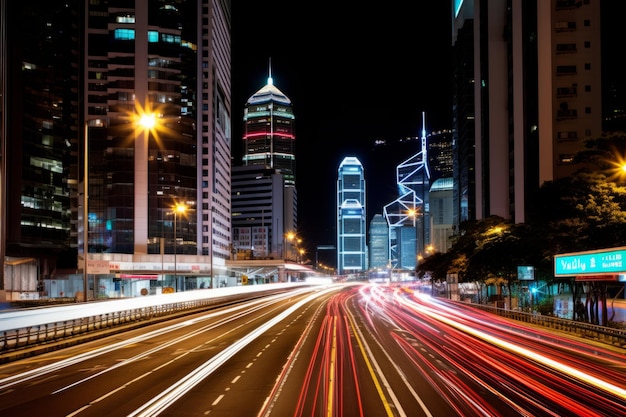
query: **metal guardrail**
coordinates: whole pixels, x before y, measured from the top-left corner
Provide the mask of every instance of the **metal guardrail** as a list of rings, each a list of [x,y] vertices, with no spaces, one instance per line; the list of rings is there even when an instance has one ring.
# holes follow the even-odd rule
[[[4,331],[0,336],[0,355],[9,352],[17,351],[31,347],[45,345],[82,336],[131,324],[143,325],[156,320],[170,318],[175,315],[188,313],[193,310],[205,308],[222,303],[235,301],[239,297],[229,296],[192,300],[119,311],[59,322],[44,324]],[[626,330],[595,325],[551,316],[547,316],[500,308],[495,306],[476,304],[458,301],[450,301],[485,311],[514,320],[550,328],[626,349]],[[0,357],[0,363],[5,361]]]
[[[622,348],[626,348],[626,329],[613,328],[551,316],[547,316],[538,314],[506,309],[498,307],[487,305],[476,304],[458,301],[457,303],[486,311],[507,318],[564,332],[603,343]]]
[[[141,325],[162,318],[169,318],[177,314],[188,313],[192,310],[208,307],[228,301],[235,301],[237,297],[223,297],[207,298],[138,308],[113,312],[58,322],[50,323],[4,331],[0,336],[0,354],[19,350],[34,346],[44,345],[96,332],[115,328],[122,325],[127,325],[135,323]]]

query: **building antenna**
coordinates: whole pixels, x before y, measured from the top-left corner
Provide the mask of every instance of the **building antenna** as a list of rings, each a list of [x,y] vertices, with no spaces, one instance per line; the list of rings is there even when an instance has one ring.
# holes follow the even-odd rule
[[[269,72],[268,81],[268,85],[273,85],[273,81],[271,71],[271,56],[269,59]]]
[[[422,115],[422,130],[421,143],[422,151],[423,155],[426,155],[426,130],[425,125],[426,127],[425,120],[425,113],[423,110]]]

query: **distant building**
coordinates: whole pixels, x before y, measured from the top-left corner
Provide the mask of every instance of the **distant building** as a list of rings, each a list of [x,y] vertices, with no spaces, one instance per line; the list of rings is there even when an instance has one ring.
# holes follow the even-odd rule
[[[285,186],[296,186],[295,132],[293,107],[290,99],[275,86],[270,72],[267,84],[249,98],[245,106],[244,112],[243,165],[260,165],[272,169],[277,169],[285,176]]]
[[[369,224],[369,242],[368,246],[369,258],[369,269],[387,269],[389,266],[389,229],[386,219],[380,214],[375,214]]]
[[[440,178],[453,177],[453,158],[452,135],[452,131],[448,130],[443,130],[436,132],[432,132],[427,135],[428,163],[430,170],[430,183],[432,184]]]
[[[295,246],[285,241],[287,234],[297,234],[297,204],[294,112],[291,100],[275,86],[270,72],[267,84],[249,98],[244,109],[244,122],[242,167],[233,167],[233,181],[232,198],[233,245],[250,249],[254,246],[253,254],[258,257],[265,250],[270,257],[295,259],[297,256],[293,253]],[[245,244],[244,234],[250,227],[263,229],[264,237],[255,239],[258,244]],[[280,179],[283,185],[282,190],[275,188]],[[265,215],[272,222],[264,223]],[[258,249],[262,241],[263,249]]]
[[[424,253],[425,249],[430,242],[430,206],[429,201],[430,173],[426,132],[425,125],[425,114],[423,114],[422,134],[420,138],[418,152],[411,156],[396,167],[396,180],[398,191],[398,198],[384,206],[383,214],[389,225],[390,264],[392,268],[407,269],[415,269],[418,257]]]
[[[277,259],[285,257],[284,238],[285,233],[283,213],[285,208],[285,195],[284,176],[277,170],[268,169],[259,165],[241,166],[232,168],[232,191],[231,206],[233,234],[232,243],[232,259],[241,259],[244,253],[255,259]]]
[[[355,157],[346,157],[341,163],[338,170],[337,191],[337,269],[338,275],[356,274],[365,272],[368,267],[367,263],[366,224],[366,191],[364,169],[360,161]]]
[[[434,181],[430,189],[430,201],[431,239],[432,251],[445,253],[452,246],[452,242],[451,238],[454,234],[455,228],[453,221],[453,179],[449,177],[447,178],[440,178]]]
[[[417,228],[409,225],[405,225],[395,229],[397,260],[396,268],[402,270],[413,270],[416,268],[418,260],[418,256],[422,256],[420,252],[417,251],[417,244],[419,237],[418,238]]]

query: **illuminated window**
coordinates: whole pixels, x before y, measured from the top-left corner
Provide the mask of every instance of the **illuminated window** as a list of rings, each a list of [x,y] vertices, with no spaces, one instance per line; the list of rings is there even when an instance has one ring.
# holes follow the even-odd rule
[[[135,38],[135,31],[131,29],[116,29],[114,32],[114,38],[117,40],[134,40]]]

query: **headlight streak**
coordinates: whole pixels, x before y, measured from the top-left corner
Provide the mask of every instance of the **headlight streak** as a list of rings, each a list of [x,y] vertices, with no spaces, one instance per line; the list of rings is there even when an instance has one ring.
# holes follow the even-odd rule
[[[475,395],[470,389],[462,388],[463,384],[453,373],[448,373],[444,374],[436,365],[431,358],[427,358],[394,331],[389,331],[391,336],[405,353],[407,358],[419,371],[429,384],[450,406],[459,415],[468,416],[469,409],[473,411],[475,416],[494,416],[499,415],[480,397]],[[431,327],[422,322],[410,324],[406,323],[411,317],[401,317],[401,312],[394,313],[393,309],[387,309],[386,312],[389,317],[388,320],[392,320],[398,323],[397,329],[410,334],[416,339],[422,340],[417,334],[413,334],[412,329],[416,328],[416,326],[423,327],[425,331],[440,334],[439,330]],[[443,384],[437,382],[433,377],[434,374]],[[422,365],[415,358],[421,358],[424,365]],[[465,409],[459,406],[460,402],[466,405]],[[390,359],[391,363],[398,369],[397,365]],[[403,375],[402,370],[397,371]],[[421,408],[426,409],[425,404]],[[386,355],[386,351],[381,347]]]
[[[271,413],[275,401],[282,390],[288,376],[293,368],[295,362],[299,356],[302,347],[306,339],[308,339],[311,333],[315,319],[312,319],[307,325],[300,337],[294,348],[287,357],[287,361],[283,367],[281,374],[277,377],[276,382],[268,398],[266,399],[262,408],[259,412],[257,417],[268,417]],[[308,372],[305,378],[305,382],[303,385],[307,384],[310,379],[310,372]],[[314,316],[317,317],[321,312],[323,307],[319,306]],[[299,403],[296,408],[296,416],[301,408]]]
[[[387,353],[383,347],[379,343],[379,347],[392,365],[420,407],[423,413],[428,417],[433,417],[426,405],[415,391],[407,380],[403,372]],[[347,313],[350,319],[355,336],[358,342],[363,355],[366,359],[368,357],[375,358],[370,348],[365,341],[365,339],[360,329],[357,325],[354,317],[348,308]],[[383,381],[384,384],[394,402],[394,405],[402,417],[406,415],[400,403],[395,396],[380,367],[377,362],[372,359],[377,373]],[[373,326],[369,328],[374,328]]]
[[[570,362],[576,362],[579,366],[589,368],[588,364],[581,360],[561,352],[563,350],[571,351],[575,348],[579,351],[584,351],[596,355],[596,348],[570,337],[558,336],[551,334],[549,338],[541,337],[542,332],[536,332],[529,335],[525,326],[510,320],[489,314],[479,310],[469,313],[465,309],[462,317],[457,310],[439,300],[423,297],[416,297],[417,300],[421,299],[426,309],[426,303],[437,305],[439,311],[443,310],[448,312],[447,317],[457,321],[471,325],[475,323],[479,325],[483,328],[489,328],[494,330],[493,335],[505,334],[516,339],[516,343],[531,347],[536,340],[540,340],[541,344],[546,346],[559,348],[558,352],[551,351],[550,356],[554,358],[564,359]],[[615,354],[609,351],[603,350],[602,355],[602,359],[606,364],[619,369],[625,369],[624,354]],[[521,337],[516,330],[522,330],[525,336]],[[615,372],[610,372],[617,378],[618,376]],[[595,368],[590,368],[589,371],[594,372]],[[604,379],[608,379],[608,375],[604,375]]]
[[[533,414],[525,410],[520,413],[524,415],[537,415],[535,414],[559,416],[562,414],[553,410],[554,404],[545,404],[533,398],[533,392],[540,392],[542,398],[551,397],[564,408],[579,415],[593,416],[592,412],[567,398],[560,398],[558,393],[546,386],[540,385],[538,381],[523,373],[514,371],[516,364],[509,360],[503,352],[499,352],[491,345],[480,345],[478,341],[470,347],[471,339],[449,336],[446,343],[440,347],[436,345],[435,349],[441,349],[442,356],[456,369],[472,379],[494,395],[498,397],[514,409],[522,410],[515,401],[531,402],[536,409]],[[453,388],[459,392],[470,391],[453,373],[449,376],[458,382],[447,381],[444,386],[449,389]],[[527,391],[520,392],[519,387],[508,383],[508,381],[516,381],[525,384]],[[491,379],[500,386],[499,391],[486,382]],[[425,333],[419,339],[425,344],[430,344]],[[410,345],[394,334],[399,343],[404,342],[405,348]],[[421,323],[407,324],[408,327],[419,326]],[[442,372],[437,372],[441,379],[445,377]],[[436,373],[429,360],[427,364]],[[408,316],[406,320],[416,320]],[[459,353],[467,351],[467,356]],[[455,329],[449,331],[462,333]],[[488,415],[498,415],[492,412]],[[532,371],[529,366],[527,372]],[[478,374],[472,370],[479,370]],[[482,366],[483,361],[488,363]],[[415,334],[416,339],[420,335]],[[493,358],[498,357],[497,361]]]
[[[226,362],[230,358],[268,330],[309,302],[329,292],[335,291],[335,288],[327,288],[312,294],[298,302],[253,331],[249,335],[228,347],[203,364],[145,404],[128,415],[127,417],[140,416],[157,416]]]
[[[101,303],[88,303],[68,304],[42,309],[21,309],[5,311],[0,314],[0,331],[19,329],[80,319],[87,317],[97,316],[124,311],[177,303],[184,303],[201,299],[218,299],[222,297],[243,294],[247,294],[264,291],[288,288],[291,293],[295,287],[306,292],[317,290],[305,283],[272,283],[247,286],[230,287],[203,289],[142,297],[133,297],[111,300]]]
[[[175,324],[161,329],[156,330],[128,339],[87,352],[59,361],[18,374],[7,377],[0,380],[0,390],[8,388],[14,385],[31,379],[40,377],[45,374],[51,373],[63,368],[106,354],[121,348],[148,340],[154,337],[159,336],[202,321],[223,315],[228,315],[237,311],[248,308],[255,305],[269,302],[267,297],[252,301],[243,305],[234,306],[224,310],[207,314],[193,320]],[[293,296],[293,292],[291,295],[287,294],[279,294],[268,298],[278,301]]]
[[[615,385],[609,382],[580,371],[570,366],[558,362],[552,359],[522,347],[492,336],[488,334],[457,322],[441,315],[430,309],[425,310],[421,309],[422,313],[426,313],[440,321],[469,334],[514,353],[528,358],[572,377],[610,393],[618,397],[626,400],[626,389]],[[405,299],[401,299],[402,304],[411,309],[415,309],[416,305],[410,302]]]
[[[252,314],[257,311],[277,303],[273,300],[252,307],[236,316],[232,315],[226,317],[195,330],[177,338],[172,339],[140,354],[117,363],[112,366],[73,383],[51,393],[56,394],[85,382],[89,380],[127,365],[133,362],[150,356],[162,350],[186,340],[194,337],[209,330],[215,329],[225,324],[239,319],[244,316]],[[225,336],[243,326],[243,324],[233,328],[229,331],[221,334],[215,340]],[[187,326],[199,321],[195,319],[180,323]],[[258,317],[259,318],[271,313],[271,310]]]
[[[610,369],[603,369],[603,377],[591,375],[587,372],[583,372],[565,364],[561,364],[552,359],[534,352],[530,356],[528,350],[509,342],[493,343],[493,339],[502,340],[480,331],[472,332],[465,331],[467,326],[458,323],[448,316],[444,318],[431,308],[415,304],[408,307],[422,317],[431,317],[435,320],[447,323],[460,332],[473,335],[478,340],[482,340],[489,344],[472,350],[472,354],[478,355],[485,360],[492,360],[492,367],[500,369],[504,373],[508,372],[509,368],[520,368],[521,362],[507,366],[499,363],[508,357],[501,351],[490,352],[491,356],[485,352],[485,347],[505,345],[504,352],[512,352],[511,358],[527,357],[531,362],[527,362],[525,372],[510,376],[520,383],[524,382],[529,396],[537,395],[546,398],[578,415],[593,415],[593,403],[602,403],[601,411],[605,413],[597,415],[620,415],[625,412],[624,397],[619,395],[623,385],[618,385],[605,381],[624,381],[624,374],[614,372]],[[547,369],[560,371],[564,368],[565,372],[559,372],[570,380],[584,383],[587,388],[581,392],[581,387],[569,382],[568,379],[560,379],[559,392],[538,385],[538,381],[547,379],[550,374],[534,366],[533,363],[539,364]],[[459,344],[458,349],[469,348],[470,339]],[[467,318],[467,310],[462,310],[462,315],[456,318],[460,322]],[[571,401],[567,392],[572,393],[572,397],[584,402],[585,406],[580,403]],[[449,349],[452,357],[462,357],[457,350]],[[556,378],[549,378],[550,383],[555,384],[559,383]],[[606,350],[608,355],[617,357],[618,355]],[[500,384],[504,386],[508,382],[501,378]],[[523,397],[523,401],[528,401],[530,397]],[[517,395],[518,388],[511,395]],[[473,362],[468,366],[477,367]],[[611,388],[617,387],[618,393]],[[536,379],[528,378],[532,374]],[[542,349],[541,344],[535,349]],[[608,383],[610,390],[605,389]],[[598,369],[592,369],[596,374]],[[570,359],[569,362],[578,363]]]
[[[407,354],[407,358],[409,358],[418,369],[422,369],[423,374],[434,388],[439,391],[441,396],[447,399],[448,403],[455,408],[460,415],[467,416],[468,412],[459,408],[454,402],[452,398],[448,395],[430,375],[436,375],[444,382],[443,386],[447,389],[451,391],[452,395],[472,407],[477,416],[496,416],[500,414],[491,408],[488,402],[486,402],[483,395],[479,395],[462,381],[456,374],[456,372],[449,372],[443,373],[426,357],[403,338],[396,334],[392,335]],[[520,415],[531,417],[536,414],[530,413],[517,404],[514,400],[501,393],[488,384],[483,383],[478,376],[473,376],[476,382],[480,384],[483,388],[507,404]],[[543,410],[541,415],[559,417],[560,415],[536,403],[535,406]],[[459,364],[457,369],[462,371],[472,378],[472,373],[465,367]],[[416,358],[422,359],[418,362]],[[427,368],[421,365],[424,364]]]
[[[573,339],[546,333],[544,337],[536,334],[542,332],[538,330],[530,337],[524,337],[529,328],[487,314],[465,309],[456,311],[445,302],[424,297],[417,293],[412,297],[397,291],[394,303],[378,297],[380,308],[361,309],[365,314],[378,313],[384,321],[396,323],[401,333],[388,332],[402,345],[405,352],[413,352],[414,348],[403,334],[408,333],[427,346],[430,334],[436,338],[430,348],[441,353],[450,364],[485,389],[522,415],[549,415],[558,416],[568,412],[584,416],[600,415],[607,416],[624,415],[626,408],[622,391],[614,392],[605,390],[607,384],[612,388],[623,390],[624,372],[623,356],[610,350],[583,344]],[[415,350],[414,355],[421,357],[429,368],[430,375],[419,364],[415,363],[437,390],[454,387],[459,392],[453,396],[469,406],[472,402],[482,407],[488,404],[480,395],[476,396],[457,376],[455,372],[445,373],[428,357]],[[555,358],[565,360],[589,371],[585,372],[575,366],[563,365],[568,372],[551,377],[553,370],[561,365]],[[590,357],[600,357],[602,376],[590,361],[585,362],[579,356],[585,350]],[[480,337],[465,330],[473,325],[492,329],[493,334],[475,329]],[[368,293],[366,288],[361,288],[360,294],[369,294],[369,306],[373,304],[374,295],[381,292],[375,289]],[[509,347],[498,351],[493,339],[502,341]],[[545,348],[547,352],[528,355],[530,345],[536,350]],[[519,340],[520,347],[497,336],[501,334],[506,338]],[[448,380],[439,388],[434,376]],[[442,330],[437,322],[452,326],[450,331]],[[538,382],[543,380],[557,388],[558,392]],[[437,304],[444,312],[437,311],[425,304]],[[507,374],[508,368],[519,369],[519,373]],[[456,337],[449,333],[453,329],[463,336]],[[473,341],[482,341],[483,345],[467,345]],[[373,318],[365,317],[366,322],[372,327]],[[597,414],[593,404],[602,404]],[[476,360],[483,360],[490,365],[477,364]],[[452,398],[442,395],[454,407]],[[473,369],[480,369],[481,374],[473,375]],[[489,383],[490,378],[498,385],[492,387]],[[371,332],[380,333],[377,328],[373,326]],[[529,406],[528,411],[516,402]],[[585,348],[574,351],[573,347],[580,346]],[[544,342],[557,339],[552,345]],[[564,340],[564,346],[558,344],[559,339]],[[562,407],[560,414],[557,410],[556,404]],[[576,352],[567,356],[567,350]],[[480,320],[482,315],[490,321]],[[570,392],[572,397],[580,402],[570,400]],[[521,332],[513,331],[517,326]],[[458,360],[468,362],[462,365]],[[449,341],[436,341],[444,338]],[[523,382],[526,388],[520,389]],[[519,355],[521,347],[524,354]],[[581,380],[580,375],[588,377]],[[478,415],[485,415],[477,410]]]
[[[361,386],[368,381],[358,376],[357,367],[356,346],[353,345],[352,336],[359,345],[362,358],[369,372],[372,383],[380,398],[380,403],[388,417],[393,415],[379,379],[380,377],[401,417],[406,416],[384,377],[377,364],[372,365],[371,358],[359,337],[356,325],[350,317],[349,309],[346,307],[347,301],[352,296],[342,293],[332,296],[327,302],[326,314],[320,328],[306,370],[306,375],[301,385],[294,417],[301,417],[310,412],[314,415],[322,415],[329,417],[355,414],[362,417],[366,414],[362,404]],[[354,401],[348,402],[347,398]]]

